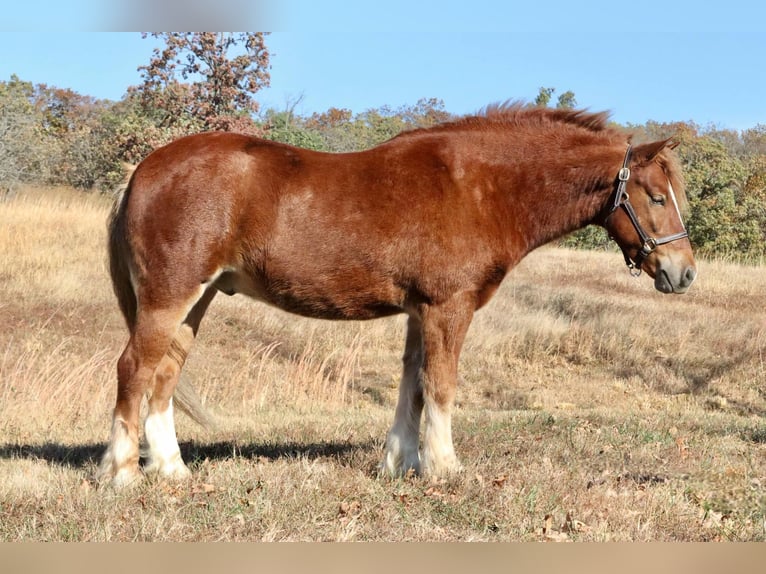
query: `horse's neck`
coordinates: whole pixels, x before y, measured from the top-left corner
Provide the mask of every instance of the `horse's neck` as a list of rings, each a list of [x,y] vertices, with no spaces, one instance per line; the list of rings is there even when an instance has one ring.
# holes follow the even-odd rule
[[[499,181],[504,183],[508,211],[518,229],[525,234],[528,251],[594,222],[606,204],[614,188],[613,183],[619,168],[621,149],[617,146],[600,142],[589,145],[564,144],[559,146],[546,146],[532,140],[528,145],[522,141],[510,152],[502,148],[498,148],[497,166]]]

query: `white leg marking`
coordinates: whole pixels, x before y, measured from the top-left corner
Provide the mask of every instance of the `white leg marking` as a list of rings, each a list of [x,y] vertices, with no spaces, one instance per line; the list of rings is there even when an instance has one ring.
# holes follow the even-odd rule
[[[420,460],[418,451],[419,431],[419,421],[402,421],[397,419],[387,437],[385,453],[381,471],[393,477],[405,475],[411,468],[415,473],[420,473]]]
[[[190,472],[183,462],[177,440],[174,424],[172,398],[168,407],[164,412],[150,412],[145,421],[144,429],[149,451],[149,461],[145,469],[146,473],[158,473],[161,477],[180,478],[189,477]]]
[[[399,396],[393,425],[387,436],[385,452],[381,467],[382,472],[391,476],[401,476],[405,474],[411,469],[416,473],[420,473],[419,436],[421,413],[413,404],[413,399],[418,392],[420,383],[418,370],[411,367],[405,371],[400,387]]]
[[[142,479],[137,467],[138,453],[137,437],[133,440],[129,435],[126,423],[121,419],[114,417],[112,427],[110,443],[101,461],[97,475],[100,480],[111,477],[113,485],[117,488],[127,486]]]
[[[426,474],[441,476],[460,470],[461,466],[456,457],[453,445],[451,427],[451,413],[449,407],[443,408],[437,405],[431,400],[425,399],[425,424],[423,456],[423,469]]]

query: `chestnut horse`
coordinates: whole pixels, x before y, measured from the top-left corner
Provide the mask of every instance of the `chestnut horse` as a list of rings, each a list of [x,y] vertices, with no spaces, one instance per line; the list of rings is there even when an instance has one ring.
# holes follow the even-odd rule
[[[590,224],[602,225],[621,248],[631,269],[653,276],[656,289],[666,293],[684,293],[696,277],[695,263],[678,206],[685,198],[672,140],[630,146],[630,136],[607,125],[608,114],[534,108],[508,104],[491,106],[478,116],[404,133],[370,150],[332,155],[232,133],[205,133],[182,138],[153,152],[135,170],[121,199],[116,203],[109,227],[110,270],[115,292],[131,336],[117,366],[118,388],[110,441],[98,473],[118,486],[139,478],[139,411],[143,395],[149,396],[145,430],[149,459],[144,471],[178,479],[190,473],[181,458],[174,427],[173,398],[183,365],[206,310],[217,293],[242,294],[303,316],[336,320],[363,320],[406,312],[408,319],[399,398],[382,461],[382,471],[395,476],[412,470],[441,476],[459,468],[452,441],[451,420],[461,346],[474,313],[488,302],[509,270],[534,248]],[[421,417],[424,421],[423,445],[420,449]]]

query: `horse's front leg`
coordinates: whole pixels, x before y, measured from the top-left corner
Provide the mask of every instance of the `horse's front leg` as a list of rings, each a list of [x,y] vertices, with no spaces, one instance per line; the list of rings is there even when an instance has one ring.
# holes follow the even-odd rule
[[[463,293],[438,306],[423,306],[421,311],[424,355],[422,376],[425,419],[424,438],[421,460],[423,474],[435,476],[443,476],[461,469],[455,453],[452,438],[451,418],[457,386],[459,357],[463,342],[475,309],[475,299],[472,293]]]
[[[393,425],[387,436],[385,453],[381,468],[382,472],[391,476],[401,476],[411,470],[420,473],[419,442],[420,425],[423,407],[423,386],[422,382],[423,344],[421,321],[417,316],[411,315],[408,320],[406,340],[403,358],[403,369],[399,392],[399,396]]]

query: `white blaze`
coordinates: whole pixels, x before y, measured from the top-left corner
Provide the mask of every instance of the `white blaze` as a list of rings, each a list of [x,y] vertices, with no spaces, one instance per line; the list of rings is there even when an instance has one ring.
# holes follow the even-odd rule
[[[675,194],[672,185],[669,180],[668,184],[669,190],[669,194],[676,210],[679,218],[679,222],[681,223],[683,229],[686,230],[683,220],[678,203],[677,202]]]

